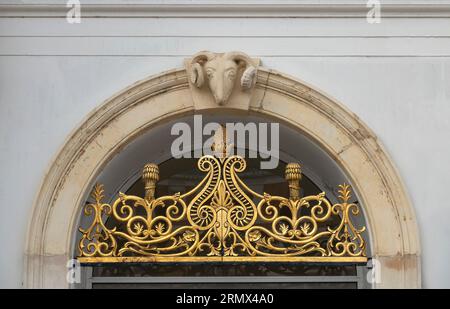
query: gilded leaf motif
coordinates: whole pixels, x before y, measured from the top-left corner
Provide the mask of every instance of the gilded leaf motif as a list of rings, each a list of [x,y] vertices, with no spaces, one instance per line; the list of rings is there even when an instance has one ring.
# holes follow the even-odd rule
[[[165,229],[165,225],[164,224],[160,222],[161,223],[159,223],[155,226],[155,230],[160,234],[164,234],[163,233]]]

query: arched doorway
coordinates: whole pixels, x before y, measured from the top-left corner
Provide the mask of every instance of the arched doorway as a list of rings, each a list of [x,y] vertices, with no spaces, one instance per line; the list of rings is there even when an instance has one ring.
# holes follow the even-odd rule
[[[356,258],[346,255],[349,259],[328,256],[327,236],[319,237],[319,233],[328,233],[328,227],[335,230],[342,221],[340,212],[323,221],[330,209],[325,202],[321,207],[316,199],[323,191],[325,199],[333,205],[340,202],[338,185],[349,181],[332,159],[311,141],[284,123],[266,123],[270,119],[235,112],[228,114],[224,111],[218,115],[204,114],[182,117],[159,124],[132,141],[102,169],[95,182],[102,185],[102,203],[112,204],[113,213],[96,203],[97,193],[87,197],[79,225],[86,232],[76,234],[74,257],[78,257],[83,266],[83,281],[73,287],[94,288],[233,287],[345,288],[365,288],[371,286],[367,279],[366,255],[372,256],[366,242],[354,239]],[[232,189],[233,184],[244,190],[243,186],[227,177],[218,177],[228,184],[223,195],[219,194],[219,189],[211,189],[214,193],[213,198],[185,195],[209,178],[199,163],[211,162],[201,155],[194,157],[194,150],[184,153],[188,158],[173,158],[171,151],[164,154],[178,137],[172,135],[172,129],[181,124],[189,129],[189,136],[214,123],[237,125],[248,133],[245,149],[229,148],[230,152],[241,154],[245,167],[235,175],[254,192],[275,197],[270,204],[276,206],[280,221],[269,219],[273,214],[259,197],[243,191],[249,197],[258,213],[252,225],[252,215],[247,215],[249,227],[244,227],[240,230],[226,227],[232,218],[223,215],[245,209],[238,206],[241,201]],[[285,172],[289,162],[300,162],[299,196],[305,201],[282,206],[276,197],[287,198],[291,196]],[[261,146],[256,142],[266,135],[254,136],[258,127],[273,127],[269,139],[278,138],[278,143],[269,147],[272,161],[275,155],[278,162],[276,168],[264,169],[262,165]],[[147,197],[143,168],[150,161],[157,166],[158,179],[155,183],[154,199],[139,202],[134,197]],[[349,219],[358,230],[366,225],[363,215],[351,215]],[[192,214],[194,218],[203,218],[212,225],[204,230],[188,219]],[[205,201],[203,212],[189,206],[194,199]],[[247,240],[251,230],[261,233],[261,242]],[[199,236],[198,240],[185,241],[186,230]],[[175,206],[177,219],[170,220],[169,205]],[[98,251],[88,245],[100,242],[106,245]],[[94,208],[102,214],[101,222],[95,220]],[[357,196],[351,191],[350,203],[357,203]],[[95,234],[101,224],[108,233]],[[362,239],[369,239],[369,230],[361,233]],[[158,241],[170,234],[173,240]],[[171,198],[179,194],[184,202]],[[191,251],[183,253],[185,244]],[[207,185],[200,185],[199,193]],[[231,153],[226,158],[233,160]],[[185,212],[182,219],[177,216]],[[228,199],[220,199],[228,194]],[[296,243],[289,243],[292,238]]]
[[[245,115],[278,121],[294,132],[312,141],[329,157],[347,178],[355,190],[362,205],[370,232],[371,255],[380,263],[381,280],[375,287],[420,287],[420,266],[418,232],[413,209],[398,175],[375,135],[354,115],[338,103],[304,83],[274,71],[259,67],[256,82],[252,90],[241,94],[234,92],[226,105],[218,105],[210,94],[203,89],[195,88],[189,81],[189,69],[173,70],[137,83],[110,99],[93,112],[68,140],[50,168],[37,197],[27,239],[25,281],[29,287],[66,287],[67,261],[72,257],[75,233],[81,208],[86,200],[86,196],[102,171],[130,143],[164,123],[197,113],[236,115]]]

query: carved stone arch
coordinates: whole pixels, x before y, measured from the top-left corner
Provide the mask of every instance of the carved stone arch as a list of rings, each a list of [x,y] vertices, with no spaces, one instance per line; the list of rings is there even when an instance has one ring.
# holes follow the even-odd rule
[[[256,83],[248,91],[234,90],[225,106],[218,106],[207,89],[195,88],[189,80],[189,60],[186,68],[171,70],[136,83],[107,100],[89,115],[71,135],[59,152],[45,176],[34,203],[26,241],[24,280],[26,287],[66,287],[67,262],[72,256],[76,226],[86,192],[90,190],[97,174],[115,154],[131,140],[160,122],[190,114],[203,109],[223,109],[247,111],[288,123],[294,128],[310,137],[336,161],[350,179],[363,205],[367,222],[371,232],[370,243],[372,255],[379,263],[382,279],[374,287],[413,288],[421,286],[420,279],[419,233],[413,207],[396,169],[373,132],[355,115],[335,100],[301,81],[278,72],[261,67],[257,68]]]

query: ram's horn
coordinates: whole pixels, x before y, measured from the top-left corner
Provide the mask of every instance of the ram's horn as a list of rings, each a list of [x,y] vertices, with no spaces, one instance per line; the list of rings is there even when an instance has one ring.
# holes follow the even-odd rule
[[[193,63],[191,67],[191,70],[190,79],[192,83],[193,84],[198,88],[199,88],[203,85],[204,81],[204,75],[203,70],[200,64],[198,63]]]
[[[250,57],[244,53],[240,52],[229,52],[225,54],[225,56],[226,58],[231,59],[237,62],[242,62],[246,64],[246,66],[252,65],[251,64],[252,62]]]
[[[207,51],[202,51],[193,56],[191,63],[191,68],[190,79],[193,84],[197,87],[200,88],[204,83],[204,74],[202,66],[202,65],[216,56],[212,53]]]
[[[257,68],[252,65],[252,61],[250,57],[247,55],[241,52],[230,52],[226,54],[226,58],[232,59],[239,64],[245,64],[245,70],[241,78],[241,85],[243,89],[250,89],[253,85],[256,79],[256,74]]]
[[[242,75],[241,80],[241,84],[242,88],[246,89],[250,89],[253,85],[255,80],[256,74],[257,69],[253,66],[249,66],[244,72]]]

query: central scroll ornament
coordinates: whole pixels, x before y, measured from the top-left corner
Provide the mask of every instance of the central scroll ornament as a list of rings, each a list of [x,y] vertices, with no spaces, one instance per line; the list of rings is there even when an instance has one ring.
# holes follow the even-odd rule
[[[96,201],[85,206],[84,215],[94,218],[88,228],[80,228],[79,259],[81,263],[116,262],[214,261],[302,261],[325,262],[366,262],[365,242],[361,234],[366,228],[357,229],[350,218],[359,214],[359,207],[350,201],[350,189],[348,185],[341,185],[339,192],[340,203],[332,205],[324,194],[300,197],[301,168],[299,164],[291,163],[287,165],[285,175],[290,191],[290,197],[273,196],[254,192],[237,175],[246,169],[246,161],[240,156],[227,156],[219,157],[207,155],[198,160],[198,169],[206,174],[202,181],[189,192],[155,198],[155,187],[159,177],[158,167],[154,164],[147,164],[143,172],[146,194],[144,198],[121,193],[112,204],[103,203],[103,186],[96,185],[91,196]]]

